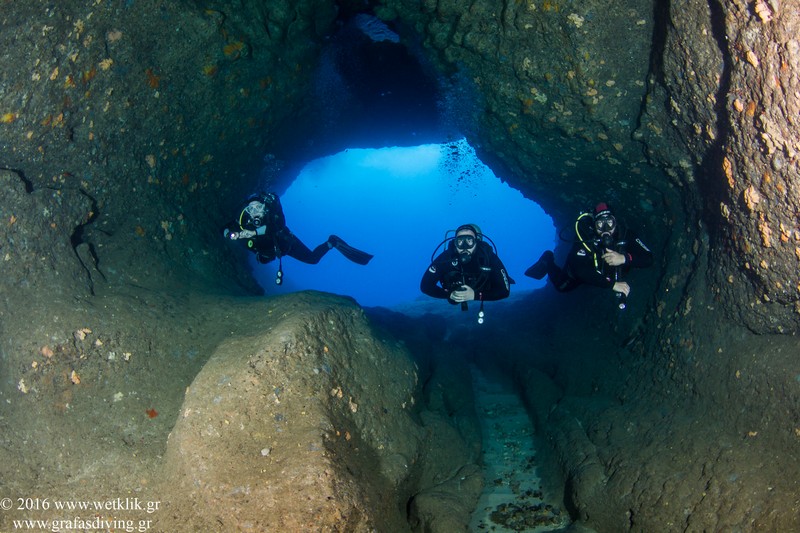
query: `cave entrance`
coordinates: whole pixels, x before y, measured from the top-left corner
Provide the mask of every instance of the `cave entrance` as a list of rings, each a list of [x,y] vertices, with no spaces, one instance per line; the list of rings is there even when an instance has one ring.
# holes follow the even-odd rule
[[[431,310],[451,314],[452,307],[421,294],[418,285],[437,245],[444,240],[446,232],[466,223],[475,223],[495,242],[498,253],[515,282],[511,298],[544,285],[522,274],[545,250],[554,247],[555,231],[552,221],[539,206],[498,179],[459,132],[472,130],[469,123],[479,102],[468,78],[455,74],[446,80],[428,66],[412,41],[401,42],[399,35],[376,17],[363,13],[343,18],[340,27],[324,47],[315,74],[310,123],[294,124],[286,129],[283,141],[293,145],[285,151],[291,161],[308,162],[297,174],[270,167],[277,161],[268,161],[261,178],[279,193],[289,229],[311,250],[334,233],[352,246],[375,255],[367,267],[353,264],[334,251],[326,255],[317,265],[308,265],[286,256],[283,261],[283,285],[276,285],[277,261],[264,266],[253,261],[253,273],[268,295],[311,289],[351,296],[366,307],[432,306]]]
[[[512,298],[542,286],[543,282],[524,277],[523,272],[546,249],[552,249],[555,238],[553,223],[540,207],[500,180],[483,164],[467,141],[462,139],[451,143],[377,149],[352,149],[309,162],[280,196],[289,228],[311,249],[335,233],[349,244],[375,256],[368,266],[355,265],[335,252],[328,253],[318,265],[308,265],[286,256],[283,261],[284,283],[279,286],[274,283],[278,266],[275,262],[263,266],[253,261],[255,277],[269,295],[311,289],[351,296],[363,306],[394,307],[417,302],[430,304],[432,299],[419,293],[419,281],[430,263],[431,255],[446,233],[465,223],[476,223],[495,244],[499,255],[516,283],[512,288]],[[453,311],[447,304],[437,301],[443,312]]]

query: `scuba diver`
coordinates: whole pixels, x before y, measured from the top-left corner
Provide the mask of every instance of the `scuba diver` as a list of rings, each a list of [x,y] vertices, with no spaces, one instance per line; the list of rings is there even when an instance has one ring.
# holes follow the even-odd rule
[[[227,224],[223,231],[224,238],[232,240],[243,240],[249,250],[255,254],[259,263],[266,264],[278,258],[279,266],[275,284],[282,284],[282,256],[287,255],[307,264],[317,264],[331,248],[337,249],[344,257],[357,264],[366,265],[374,256],[350,246],[336,235],[331,235],[326,242],[319,245],[312,251],[305,245],[286,226],[284,212],[276,194],[263,192],[249,196],[246,205],[242,210],[237,220]]]
[[[505,299],[510,293],[510,284],[514,283],[508,275],[505,267],[497,255],[494,244],[490,245],[483,239],[491,240],[486,237],[475,224],[464,224],[457,229],[453,237],[448,237],[434,250],[429,267],[421,279],[420,288],[423,293],[434,298],[446,299],[452,304],[461,304],[462,310],[467,310],[468,301],[480,300],[480,310],[478,314],[478,322],[483,323],[483,302]],[[434,258],[440,247],[446,244],[446,248],[441,254]]]
[[[555,265],[553,252],[548,250],[543,253],[539,260],[525,271],[525,275],[537,279],[542,279],[546,274],[558,292],[568,292],[582,284],[587,284],[602,288],[611,288],[619,299],[620,310],[626,308],[626,299],[631,290],[629,284],[620,278],[632,268],[648,268],[653,262],[653,254],[642,241],[629,229],[618,225],[617,220],[606,203],[598,203],[593,213],[583,212],[577,219],[575,225],[577,240],[570,251],[563,269]]]

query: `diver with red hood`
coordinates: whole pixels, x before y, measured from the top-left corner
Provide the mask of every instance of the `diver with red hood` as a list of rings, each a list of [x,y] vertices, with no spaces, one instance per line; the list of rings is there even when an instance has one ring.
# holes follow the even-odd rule
[[[625,308],[625,300],[630,292],[630,285],[621,278],[632,268],[648,268],[653,262],[653,254],[645,244],[629,229],[620,225],[607,203],[598,203],[593,213],[582,213],[575,222],[575,230],[577,239],[571,249],[563,267],[556,266],[553,252],[549,250],[545,251],[537,262],[525,271],[525,275],[537,279],[542,279],[546,274],[558,292],[567,292],[583,284],[612,289],[620,299],[620,308]]]

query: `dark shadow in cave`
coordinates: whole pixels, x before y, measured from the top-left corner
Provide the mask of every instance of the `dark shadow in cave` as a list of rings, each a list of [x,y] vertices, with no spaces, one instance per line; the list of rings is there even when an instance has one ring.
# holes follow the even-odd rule
[[[440,119],[442,95],[446,82],[427,67],[421,54],[415,54],[399,41],[399,37],[387,26],[371,15],[360,14],[342,23],[338,32],[332,36],[322,52],[320,62],[316,67],[314,90],[310,102],[315,120],[307,124],[289,124],[277,149],[283,159],[305,162],[349,148],[370,148],[390,146],[409,146],[448,141],[456,132],[446,132]]]
[[[701,175],[708,175],[710,179],[699,181],[700,185],[703,189],[703,196],[709,208],[708,212],[713,213],[717,211],[717,206],[726,198],[722,189],[714,185],[725,183],[726,179],[722,174],[719,169],[723,168],[722,162],[724,151],[724,147],[727,142],[730,129],[730,114],[728,106],[728,95],[730,91],[731,79],[731,68],[733,61],[728,45],[728,39],[726,30],[725,13],[719,2],[713,0],[708,2],[710,14],[711,33],[718,46],[722,59],[714,105],[714,114],[717,118],[715,126],[716,135],[701,164],[703,171]],[[715,219],[706,221],[712,223]]]

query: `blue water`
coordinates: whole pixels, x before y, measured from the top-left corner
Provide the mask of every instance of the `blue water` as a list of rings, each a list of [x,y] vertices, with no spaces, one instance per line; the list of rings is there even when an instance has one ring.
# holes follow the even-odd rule
[[[552,248],[557,237],[552,221],[537,204],[523,197],[520,192],[501,182],[476,156],[473,149],[463,140],[457,143],[376,149],[352,149],[310,162],[280,196],[289,229],[311,249],[335,233],[349,244],[376,256],[367,266],[355,265],[332,249],[317,265],[306,265],[288,256],[283,259],[284,285],[274,284],[277,261],[264,266],[252,262],[256,277],[269,295],[311,289],[352,296],[363,306],[391,306],[429,298],[419,292],[419,282],[430,262],[433,251],[445,237],[445,232],[465,223],[476,223],[496,244],[498,253],[516,284],[512,286],[512,294],[541,287],[544,283],[523,276],[524,270],[537,259],[544,249]]]

